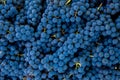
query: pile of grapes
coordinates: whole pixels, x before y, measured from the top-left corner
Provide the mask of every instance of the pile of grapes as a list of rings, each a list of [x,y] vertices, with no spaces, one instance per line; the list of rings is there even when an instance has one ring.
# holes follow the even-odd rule
[[[0,80],[120,80],[120,0],[0,0]]]

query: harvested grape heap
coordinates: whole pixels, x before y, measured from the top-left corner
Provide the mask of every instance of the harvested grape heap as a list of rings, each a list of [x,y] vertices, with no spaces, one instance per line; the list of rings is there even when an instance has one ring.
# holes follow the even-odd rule
[[[120,80],[120,0],[0,0],[0,80]]]

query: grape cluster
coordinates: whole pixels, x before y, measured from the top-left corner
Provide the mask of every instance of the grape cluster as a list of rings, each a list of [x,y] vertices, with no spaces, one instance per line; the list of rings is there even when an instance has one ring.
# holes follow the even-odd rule
[[[120,1],[118,0],[60,0],[5,0],[1,0],[0,3],[0,80],[119,80],[120,78],[120,21]]]

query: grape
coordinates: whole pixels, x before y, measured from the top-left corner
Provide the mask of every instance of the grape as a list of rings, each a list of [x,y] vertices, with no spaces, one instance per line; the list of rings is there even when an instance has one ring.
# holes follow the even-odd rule
[[[40,0],[32,1],[28,0],[28,4],[25,6],[27,9],[26,16],[27,14],[27,20],[28,24],[32,24],[33,26],[37,25],[40,20],[42,11],[42,5],[41,7],[42,3],[42,0],[38,1]],[[27,1],[26,0],[26,2],[27,2]]]
[[[0,3],[0,80],[58,80],[104,80],[102,79],[108,80],[112,79],[113,80],[120,80],[120,57],[119,59],[120,53],[120,24],[120,1],[118,0],[60,0],[18,0],[20,1],[14,0],[1,0]]]

